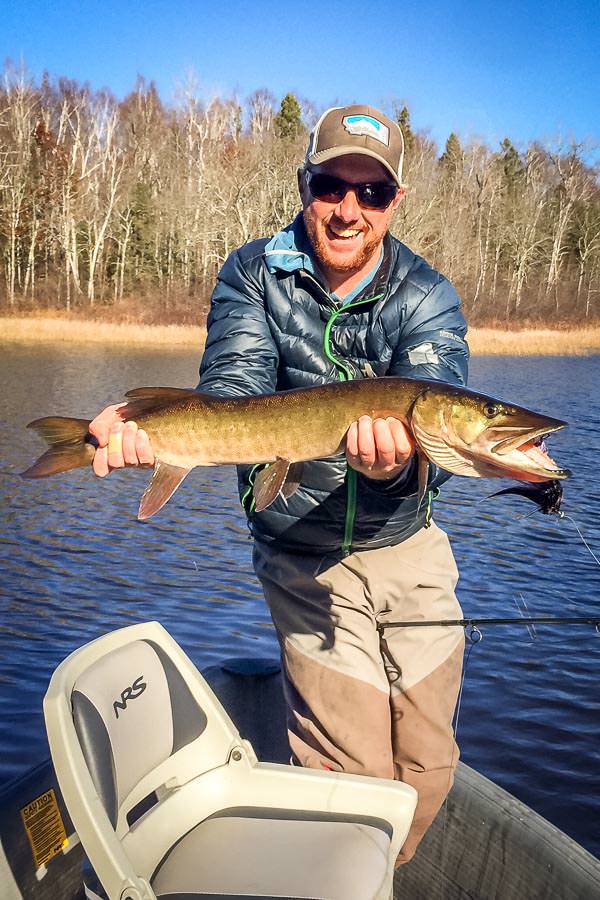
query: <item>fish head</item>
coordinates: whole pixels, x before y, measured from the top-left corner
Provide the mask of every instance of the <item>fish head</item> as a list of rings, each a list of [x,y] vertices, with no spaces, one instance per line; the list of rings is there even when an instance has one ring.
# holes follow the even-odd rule
[[[543,437],[566,426],[566,422],[481,394],[441,383],[429,387],[418,396],[412,408],[410,425],[419,448],[432,461],[449,472],[474,477],[508,477],[526,481],[544,481],[569,477],[571,473],[557,465],[546,452]]]

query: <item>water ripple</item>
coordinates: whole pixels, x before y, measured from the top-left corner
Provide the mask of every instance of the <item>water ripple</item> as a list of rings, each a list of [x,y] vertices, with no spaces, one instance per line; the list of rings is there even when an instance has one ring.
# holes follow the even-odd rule
[[[121,398],[128,388],[149,383],[188,386],[196,382],[197,357],[189,352],[8,346],[3,348],[0,405],[0,498],[2,579],[0,585],[0,777],[6,780],[48,755],[40,706],[51,671],[73,648],[112,628],[158,618],[201,667],[231,656],[278,654],[275,634],[251,565],[251,546],[236,495],[235,472],[230,468],[194,471],[158,517],[140,524],[135,515],[149,473],[128,471],[100,481],[87,472],[70,473],[63,478],[24,483],[16,475],[41,450],[40,441],[23,427],[29,420],[47,414],[85,415]],[[535,637],[524,627],[482,627],[484,639],[469,656],[458,733],[463,759],[514,793],[596,853],[600,853],[599,821],[600,723],[597,686],[600,667],[600,637],[590,628],[536,628]],[[500,485],[491,481],[453,478],[436,506],[436,521],[450,532],[461,575],[458,591],[466,616],[571,615],[600,611],[600,570],[570,520],[534,514],[528,501],[515,497],[488,498]],[[503,360],[479,358],[472,361],[472,386],[569,420],[572,427],[551,437],[551,452],[575,473],[565,487],[564,507],[598,555],[600,551],[597,472],[600,371],[597,358]]]

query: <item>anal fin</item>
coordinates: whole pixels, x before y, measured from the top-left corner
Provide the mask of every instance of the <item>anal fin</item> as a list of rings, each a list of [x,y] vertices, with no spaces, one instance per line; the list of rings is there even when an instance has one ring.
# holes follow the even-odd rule
[[[281,489],[281,493],[286,499],[293,495],[298,488],[300,484],[302,477],[304,466],[304,462],[296,462],[290,464],[284,483]]]
[[[155,464],[151,480],[141,499],[138,514],[138,519],[143,521],[149,518],[161,509],[177,489],[190,470],[162,462],[158,459]]]

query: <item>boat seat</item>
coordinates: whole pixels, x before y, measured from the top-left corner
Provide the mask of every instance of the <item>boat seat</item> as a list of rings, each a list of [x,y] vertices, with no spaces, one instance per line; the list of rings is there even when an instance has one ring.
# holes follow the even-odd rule
[[[193,898],[308,898],[320,900],[387,900],[392,886],[395,860],[410,827],[417,793],[407,785],[381,779],[258,762],[251,745],[243,739],[208,684],[184,652],[159,623],[150,622],[114,631],[73,652],[54,672],[43,705],[52,758],[63,797],[91,865],[110,900],[189,900]]]
[[[379,820],[311,813],[299,821],[297,810],[233,809],[219,813],[197,826],[176,845],[162,862],[151,883],[156,896],[165,900],[183,895],[187,898],[212,896],[245,897],[260,872],[260,887],[269,897],[334,898],[341,900],[370,897],[385,878],[391,834],[386,822]]]

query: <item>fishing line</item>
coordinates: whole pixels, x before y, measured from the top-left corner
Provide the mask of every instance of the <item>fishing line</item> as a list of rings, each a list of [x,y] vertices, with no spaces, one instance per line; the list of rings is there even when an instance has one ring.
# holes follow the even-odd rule
[[[580,529],[574,519],[569,515],[563,512],[559,512],[558,514],[561,519],[568,519],[572,524],[576,530],[582,542],[596,563],[600,568],[600,559],[596,555],[583,535]]]
[[[521,607],[516,597],[513,598],[517,611],[524,620],[526,617],[522,608],[523,606],[528,617],[531,617],[528,605],[522,593],[518,595],[522,605]],[[529,635],[532,642],[537,639],[537,633],[533,624],[526,624]]]

